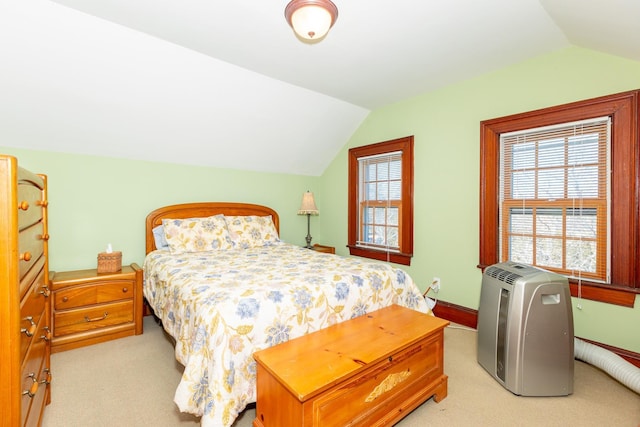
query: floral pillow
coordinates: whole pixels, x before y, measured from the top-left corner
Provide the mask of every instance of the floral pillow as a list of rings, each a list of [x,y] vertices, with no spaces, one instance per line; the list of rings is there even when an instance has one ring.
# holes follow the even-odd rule
[[[223,215],[216,215],[205,218],[171,219],[163,219],[162,223],[166,240],[170,249],[171,253],[200,252],[207,251],[224,250],[233,248],[233,244],[229,235],[226,222]]]
[[[225,218],[231,239],[235,248],[240,248],[244,249],[252,247],[266,246],[280,241],[274,224],[270,215],[268,216],[225,216]]]

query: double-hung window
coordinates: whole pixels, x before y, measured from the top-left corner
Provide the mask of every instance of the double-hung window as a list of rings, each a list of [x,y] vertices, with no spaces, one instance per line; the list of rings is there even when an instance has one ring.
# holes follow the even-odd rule
[[[566,275],[569,279],[572,295],[632,307],[640,287],[640,216],[638,206],[640,195],[640,91],[636,90],[484,121],[480,125],[480,251],[479,267],[484,268],[494,263],[509,260],[531,264]]]
[[[349,242],[350,254],[409,265],[413,249],[413,136],[355,148],[349,150]]]

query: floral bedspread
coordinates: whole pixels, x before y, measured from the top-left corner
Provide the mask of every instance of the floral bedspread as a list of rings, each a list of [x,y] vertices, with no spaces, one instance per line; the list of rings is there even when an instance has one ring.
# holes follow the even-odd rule
[[[256,399],[256,364],[252,356],[254,352],[395,303],[423,312],[429,311],[421,293],[408,274],[387,264],[321,253],[285,243],[278,243],[272,246],[172,255],[167,249],[154,251],[147,255],[144,264],[144,294],[166,331],[176,340],[175,353],[177,360],[186,367],[173,399],[180,410],[200,416],[202,426],[230,426],[242,410]]]

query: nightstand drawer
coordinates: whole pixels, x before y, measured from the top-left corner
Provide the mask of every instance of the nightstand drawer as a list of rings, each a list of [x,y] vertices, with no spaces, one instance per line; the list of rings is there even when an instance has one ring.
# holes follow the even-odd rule
[[[66,311],[56,312],[54,315],[54,337],[58,337],[70,334],[88,331],[100,328],[127,323],[133,323],[134,319],[134,307],[133,300],[128,300],[109,304],[103,304],[82,309],[74,309]]]
[[[318,244],[314,244],[312,248],[314,250],[318,252],[326,253],[335,254],[335,247],[327,246]]]
[[[90,305],[99,304],[134,298],[134,283],[130,280],[122,281],[116,281],[96,282],[82,286],[56,291],[54,295],[54,310],[63,310]]]

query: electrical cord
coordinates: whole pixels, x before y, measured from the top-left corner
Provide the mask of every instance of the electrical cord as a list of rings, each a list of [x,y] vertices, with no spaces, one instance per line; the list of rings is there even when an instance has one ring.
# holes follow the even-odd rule
[[[426,300],[428,305],[431,310],[437,305],[438,300],[437,295],[432,298],[428,296],[429,292],[433,291],[436,295],[437,293],[434,288],[436,284],[436,282],[435,281],[430,284],[422,295],[425,300]]]

